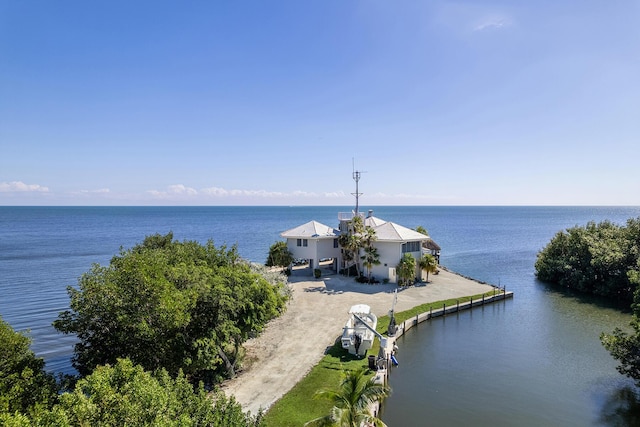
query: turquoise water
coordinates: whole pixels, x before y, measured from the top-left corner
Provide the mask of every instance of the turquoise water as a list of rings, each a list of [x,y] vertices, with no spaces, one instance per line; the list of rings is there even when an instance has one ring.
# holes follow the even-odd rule
[[[534,279],[535,254],[561,229],[606,219],[622,224],[629,218],[640,216],[640,207],[386,207],[373,207],[375,216],[412,228],[422,224],[442,248],[441,264],[459,273],[502,286],[515,292],[514,300],[425,323],[410,332],[400,343],[400,365],[392,375],[393,394],[385,406],[383,418],[389,425],[613,425],[630,411],[615,411],[626,402],[621,397],[629,383],[615,371],[615,363],[598,342],[600,332],[627,325],[630,316],[597,300],[587,300],[555,291]],[[48,370],[71,373],[70,360],[74,338],[58,334],[50,324],[69,305],[65,287],[76,285],[78,277],[94,263],[106,265],[121,247],[129,248],[150,234],[173,231],[175,238],[236,245],[242,257],[264,263],[270,245],[279,239],[279,233],[313,219],[337,227],[337,212],[351,210],[347,207],[0,207],[0,313],[16,330],[30,330],[35,352],[46,359]]]

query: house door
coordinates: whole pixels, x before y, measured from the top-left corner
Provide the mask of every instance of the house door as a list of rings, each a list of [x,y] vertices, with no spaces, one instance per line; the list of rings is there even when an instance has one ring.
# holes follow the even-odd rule
[[[389,268],[388,276],[390,284],[391,283],[395,283],[397,282],[396,273],[396,269],[394,268]]]

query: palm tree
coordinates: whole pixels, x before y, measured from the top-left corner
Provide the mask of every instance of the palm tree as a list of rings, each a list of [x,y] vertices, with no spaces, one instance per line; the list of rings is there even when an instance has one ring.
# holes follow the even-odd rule
[[[375,383],[373,378],[366,374],[367,368],[362,367],[356,370],[344,372],[339,391],[322,390],[316,393],[316,397],[327,399],[335,404],[328,415],[307,422],[304,426],[359,427],[372,424],[379,427],[386,427],[383,421],[370,413],[370,405],[388,396],[391,391],[389,387]]]
[[[415,230],[416,231],[420,233],[428,236],[428,231],[422,226],[417,226]]]
[[[408,284],[413,280],[415,280],[416,261],[412,254],[408,253],[405,253],[396,267],[396,273],[399,279],[399,285]]]
[[[355,215],[349,223],[349,227],[347,232],[342,234],[337,238],[340,245],[344,250],[344,260],[348,262],[353,261],[356,267],[357,276],[360,276],[359,253],[362,246],[362,236],[365,230],[365,229],[362,217]]]
[[[346,263],[355,262],[356,270],[359,276],[359,264],[356,257],[359,250],[359,241],[358,237],[350,232],[346,232],[348,233],[342,234],[338,237],[338,241],[340,245],[343,249],[343,257]],[[351,266],[345,265],[346,268]]]
[[[379,255],[376,247],[373,246],[373,244],[377,239],[376,233],[374,228],[370,226],[366,226],[363,231],[361,235],[360,242],[362,247],[364,247],[364,255],[360,257],[363,261],[364,266],[367,268],[368,278],[368,282],[371,283],[371,269],[373,265],[380,265]]]
[[[418,263],[418,267],[419,267],[421,271],[426,271],[427,275],[426,278],[426,282],[428,282],[429,273],[435,273],[437,270],[437,261],[435,257],[431,254],[423,254]]]
[[[371,274],[371,270],[373,265],[381,265],[379,254],[376,247],[372,246],[367,246],[364,250],[364,254],[361,258],[365,267],[367,268],[368,277],[368,281],[370,284],[372,279]]]

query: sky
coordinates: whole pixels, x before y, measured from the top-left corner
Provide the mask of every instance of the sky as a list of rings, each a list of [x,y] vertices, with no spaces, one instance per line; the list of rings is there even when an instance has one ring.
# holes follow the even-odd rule
[[[360,205],[640,205],[640,4],[639,0],[601,1],[494,1],[390,0],[100,1],[0,0],[0,205],[353,205],[355,188],[353,170],[361,171]]]

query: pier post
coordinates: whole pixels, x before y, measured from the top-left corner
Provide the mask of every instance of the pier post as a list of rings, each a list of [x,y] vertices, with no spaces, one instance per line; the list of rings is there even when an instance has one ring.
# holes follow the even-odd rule
[[[459,312],[459,300],[457,300],[456,307],[456,311]]]
[[[483,293],[482,298],[482,305],[484,305],[484,303],[485,297]]]

